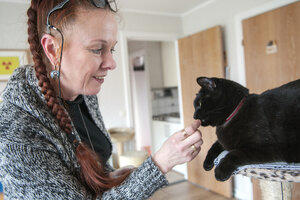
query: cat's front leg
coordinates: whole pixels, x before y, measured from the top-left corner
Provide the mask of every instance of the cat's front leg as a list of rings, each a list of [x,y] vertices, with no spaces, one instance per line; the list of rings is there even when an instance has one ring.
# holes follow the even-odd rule
[[[244,165],[257,164],[280,161],[280,152],[278,152],[274,151],[274,148],[260,147],[255,148],[257,149],[249,149],[251,148],[243,149],[237,149],[229,151],[229,153],[221,160],[219,164],[215,169],[215,176],[217,180],[222,181],[229,179],[233,172],[239,167]]]
[[[207,155],[203,164],[204,169],[207,171],[211,170],[214,166],[214,161],[221,152],[225,150],[224,149],[222,145],[217,141],[216,141],[209,150]]]
[[[229,151],[229,153],[223,158],[215,169],[215,176],[218,181],[225,181],[230,178],[233,172],[240,166],[241,166],[246,156],[242,151],[238,150],[231,150],[233,151]]]

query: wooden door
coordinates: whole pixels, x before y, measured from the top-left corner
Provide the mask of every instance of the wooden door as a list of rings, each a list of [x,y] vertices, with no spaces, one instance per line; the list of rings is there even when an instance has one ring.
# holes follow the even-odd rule
[[[247,86],[252,93],[261,93],[261,92],[281,85],[290,81],[295,80],[300,78],[300,2],[294,3],[254,17],[244,20],[243,24],[244,47],[246,70],[246,80]],[[254,199],[261,199],[259,184],[259,180],[253,180],[254,192]],[[300,199],[299,191],[300,189],[300,183],[296,184],[293,184],[293,199]],[[267,53],[267,46],[270,41],[275,41],[277,50],[270,54]]]
[[[193,112],[194,114],[193,102],[196,93],[199,91],[200,87],[196,82],[196,78],[200,76],[217,77],[224,77],[224,55],[222,35],[221,27],[217,26],[196,34],[178,40],[179,51],[181,86],[183,109],[184,126],[188,126],[193,120]],[[208,127],[204,128],[201,127],[204,142],[200,153],[192,162],[188,163],[188,180],[227,197],[232,197],[232,181],[220,182],[216,181],[214,174],[214,169],[207,173],[203,168],[203,162],[208,150],[216,140],[215,128]]]
[[[259,93],[267,89],[273,88],[293,80],[300,78],[300,1],[286,6],[245,20],[244,19],[243,24],[244,43],[246,70],[246,78],[247,86],[250,90],[250,91]],[[271,41],[275,41],[277,45],[277,53],[269,54],[266,53],[267,44]]]

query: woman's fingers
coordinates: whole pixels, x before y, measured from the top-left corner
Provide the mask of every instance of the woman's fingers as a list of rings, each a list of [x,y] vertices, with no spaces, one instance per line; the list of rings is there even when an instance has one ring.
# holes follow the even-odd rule
[[[181,139],[183,140],[191,135],[200,127],[201,123],[201,121],[200,120],[196,120],[192,122],[191,125],[188,126],[181,131]]]
[[[199,128],[201,124],[201,121],[200,120],[196,120],[192,122],[190,126],[193,130],[195,130]]]
[[[191,161],[198,154],[201,149],[201,146],[203,142],[201,133],[198,129],[201,124],[200,120],[196,120],[184,129],[175,133],[167,139],[159,150],[152,156],[153,160],[163,173],[167,173],[170,170],[176,165]]]
[[[194,152],[199,152],[201,150],[201,146],[203,143],[203,142],[201,139],[199,142],[195,143],[191,146],[191,148],[194,154]]]
[[[201,121],[199,120],[195,120],[195,121],[191,123],[192,124],[188,126],[178,133],[178,138],[182,141],[178,144],[183,151],[184,153],[185,151],[186,155],[197,155],[201,149],[201,145],[203,144],[202,138],[202,134],[201,133],[198,129],[201,124]],[[190,158],[187,159],[190,160]]]
[[[202,135],[200,131],[198,130],[195,131],[195,132],[188,137],[183,140],[182,143],[183,146],[191,146],[196,143],[201,141],[201,145],[203,143],[202,139]]]

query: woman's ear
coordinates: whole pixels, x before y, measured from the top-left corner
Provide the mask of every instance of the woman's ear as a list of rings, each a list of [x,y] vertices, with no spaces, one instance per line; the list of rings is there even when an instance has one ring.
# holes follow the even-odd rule
[[[49,34],[44,34],[42,38],[41,39],[41,43],[43,47],[43,49],[46,55],[53,66],[57,65],[58,63],[59,58],[58,51],[59,53],[58,48],[60,48],[58,44],[58,42],[56,38]]]

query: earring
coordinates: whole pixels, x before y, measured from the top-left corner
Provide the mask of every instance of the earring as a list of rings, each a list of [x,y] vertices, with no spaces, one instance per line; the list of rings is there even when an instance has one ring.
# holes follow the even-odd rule
[[[51,78],[55,80],[56,79],[58,79],[60,75],[59,72],[60,71],[54,70],[50,72],[50,74]]]

